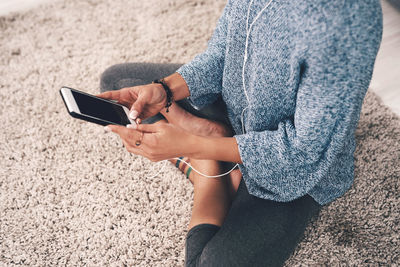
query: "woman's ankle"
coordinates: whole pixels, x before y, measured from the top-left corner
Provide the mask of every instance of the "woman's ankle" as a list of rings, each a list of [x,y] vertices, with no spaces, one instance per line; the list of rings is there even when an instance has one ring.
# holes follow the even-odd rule
[[[184,174],[185,174],[186,178],[189,179],[192,184],[193,184],[193,170],[191,166],[190,165],[190,158],[186,157],[179,157],[178,159],[174,159],[168,160],[173,164]]]

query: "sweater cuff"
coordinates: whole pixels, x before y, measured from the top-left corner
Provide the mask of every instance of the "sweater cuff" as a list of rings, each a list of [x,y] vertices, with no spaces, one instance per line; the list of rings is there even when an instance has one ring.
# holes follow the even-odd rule
[[[248,186],[249,193],[253,195],[260,195],[260,190],[268,191],[269,195],[273,194],[278,197],[277,193],[282,191],[282,186],[286,186],[286,182],[280,179],[280,175],[273,172],[279,164],[276,160],[276,155],[279,155],[279,151],[275,151],[272,141],[270,142],[264,142],[260,143],[260,140],[256,133],[251,132],[244,134],[236,135],[234,136],[238,145],[239,154],[242,161],[242,166],[244,175],[243,176]],[[265,144],[269,143],[272,145],[266,146]],[[280,199],[286,201],[289,199]],[[267,139],[273,138],[271,136]]]
[[[190,63],[189,63],[180,67],[176,72],[180,74],[185,81],[189,89],[190,96],[188,98],[193,105],[196,109],[200,109],[212,103],[217,99],[218,95],[212,92],[211,87],[215,85],[209,84],[206,78],[206,75],[203,75],[202,72]]]

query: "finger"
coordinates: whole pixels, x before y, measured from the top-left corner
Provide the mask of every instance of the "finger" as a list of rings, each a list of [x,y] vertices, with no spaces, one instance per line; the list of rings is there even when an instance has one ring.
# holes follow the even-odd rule
[[[109,128],[112,132],[119,134],[124,145],[128,152],[135,154],[140,155],[147,158],[152,161],[156,161],[154,157],[155,156],[148,153],[149,148],[147,144],[150,140],[151,135],[141,133],[141,132],[127,128],[122,126],[114,125],[109,125],[105,127]],[[135,145],[137,140],[141,142],[139,146]]]
[[[121,138],[122,141],[124,146],[127,150],[130,154],[131,153],[142,156],[149,159],[149,160],[153,160],[147,152],[148,148],[144,142],[145,138],[147,141],[146,135],[143,135],[143,137],[141,137],[141,143],[138,147],[135,143],[134,145],[130,142]]]
[[[119,99],[120,94],[119,90],[115,90],[117,91],[109,91],[105,92],[95,95],[96,96],[100,98],[106,99],[117,100]]]
[[[103,128],[108,132],[112,132],[117,134],[121,136],[121,135],[125,135],[125,129],[123,128],[127,128],[122,126],[116,125],[108,125]]]
[[[144,151],[140,150],[138,146],[133,146],[129,143],[123,139],[121,139],[125,148],[126,148],[129,153],[132,153],[138,155],[145,156],[145,155]]]
[[[129,115],[131,119],[135,120],[142,114],[144,107],[146,104],[146,102],[144,98],[141,94],[139,94],[137,99],[133,104],[131,108],[131,111]]]
[[[140,138],[141,138],[142,133],[136,131],[123,126],[115,125],[107,125],[105,128],[106,130],[117,134],[123,139],[131,143],[133,143]]]
[[[159,126],[161,125],[155,124],[140,124],[136,125],[136,130],[139,131],[147,133],[154,133],[159,131]]]
[[[123,141],[125,140],[130,146],[135,147],[136,145],[136,141],[140,140],[142,148],[144,144],[144,132],[142,132],[138,131],[133,128],[134,124],[129,124],[131,125],[127,125],[127,127],[115,125],[109,125],[105,127],[106,130],[110,132],[114,132],[114,133],[118,134]]]

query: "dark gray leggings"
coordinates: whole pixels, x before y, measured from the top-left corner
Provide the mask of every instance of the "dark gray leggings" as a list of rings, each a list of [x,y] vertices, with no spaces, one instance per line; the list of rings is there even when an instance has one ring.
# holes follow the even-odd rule
[[[312,217],[317,215],[321,206],[308,195],[287,203],[282,203],[258,198],[250,195],[242,178],[238,191],[223,225],[219,227],[211,224],[201,224],[194,227],[188,232],[186,239],[186,256],[185,260],[186,266],[281,266],[294,250],[301,239],[305,229]],[[104,72],[101,78],[101,91],[115,90],[126,87],[146,84],[155,79],[164,77],[176,71],[180,64],[127,63],[112,66]],[[184,100],[179,102],[182,107],[198,116],[221,121],[226,120],[226,114],[221,118],[220,111],[225,109],[221,99],[204,110],[197,110],[191,106],[189,101]],[[158,121],[161,115],[153,117],[150,122]]]

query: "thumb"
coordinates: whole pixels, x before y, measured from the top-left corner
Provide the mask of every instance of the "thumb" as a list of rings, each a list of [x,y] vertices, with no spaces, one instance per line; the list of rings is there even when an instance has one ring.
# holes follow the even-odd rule
[[[143,111],[143,109],[146,104],[145,100],[144,99],[140,94],[137,99],[133,104],[130,111],[129,116],[131,119],[136,120]]]
[[[149,133],[154,133],[158,131],[158,124],[138,124],[136,127],[137,130],[142,132]]]

